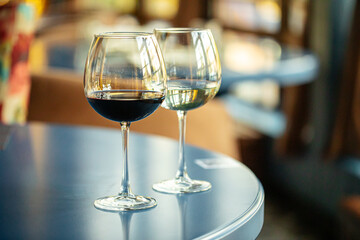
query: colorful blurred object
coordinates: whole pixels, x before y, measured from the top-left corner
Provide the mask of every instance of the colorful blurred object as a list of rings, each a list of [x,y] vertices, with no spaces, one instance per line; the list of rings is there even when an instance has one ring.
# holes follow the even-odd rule
[[[35,13],[32,5],[26,4],[8,4],[0,7],[0,122],[7,124],[24,123],[26,119],[28,101],[30,89],[30,78],[28,66],[28,55],[35,23]]]
[[[46,5],[47,1],[45,0],[24,0],[25,3],[31,4],[35,8],[35,12],[36,18],[40,18],[44,12]]]

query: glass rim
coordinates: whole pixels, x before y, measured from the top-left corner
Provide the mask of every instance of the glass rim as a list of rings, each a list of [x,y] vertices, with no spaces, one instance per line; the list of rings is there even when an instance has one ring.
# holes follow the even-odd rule
[[[176,27],[173,27],[169,28],[156,28],[155,27],[154,32],[163,32],[178,33],[182,33],[199,32],[209,32],[210,30],[211,29],[203,28],[194,28]]]
[[[103,33],[98,33],[94,34],[94,37],[99,38],[131,38],[142,37],[146,37],[153,36],[153,33],[151,32],[101,32]]]

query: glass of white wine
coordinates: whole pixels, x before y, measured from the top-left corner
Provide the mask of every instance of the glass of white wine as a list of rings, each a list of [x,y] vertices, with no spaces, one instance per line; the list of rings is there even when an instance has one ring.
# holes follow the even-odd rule
[[[187,111],[197,108],[205,104],[215,96],[219,89],[221,82],[221,67],[218,52],[211,31],[207,29],[189,28],[168,28],[164,29],[155,29],[154,32],[162,51],[168,76],[166,97],[162,105],[164,108],[177,111],[179,123],[179,167],[174,179],[162,181],[153,185],[153,189],[160,192],[169,193],[191,193],[205,191],[211,189],[211,185],[208,181],[193,180],[188,176],[185,159],[184,149],[186,120]]]

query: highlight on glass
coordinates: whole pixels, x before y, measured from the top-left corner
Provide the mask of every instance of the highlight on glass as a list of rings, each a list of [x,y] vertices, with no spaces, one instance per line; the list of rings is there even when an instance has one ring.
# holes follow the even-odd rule
[[[132,122],[140,120],[150,115],[160,106],[164,99],[166,91],[166,72],[162,55],[155,37],[152,33],[130,32],[116,32],[108,33],[96,34],[93,39],[86,62],[84,77],[84,89],[85,95],[89,103],[94,110],[103,117],[113,121],[119,122],[122,134],[122,140],[123,166],[120,193],[112,196],[102,197],[98,199],[94,202],[95,207],[99,209],[111,211],[124,211],[144,209],[156,206],[156,200],[152,198],[134,194],[131,190],[129,178],[128,159],[129,128]],[[120,138],[118,143],[114,143],[115,146],[120,143]]]
[[[178,116],[179,126],[179,166],[174,179],[167,180],[154,184],[153,187],[156,191],[167,193],[189,193],[205,191],[211,189],[211,184],[206,181],[194,180],[189,177],[186,166],[184,145],[185,141],[186,116],[188,111],[202,106],[212,99],[217,93],[220,87],[221,81],[221,67],[218,53],[214,39],[210,30],[206,29],[188,28],[168,28],[166,29],[155,29],[154,32],[162,51],[168,76],[166,97],[162,105],[164,108],[176,111]],[[203,121],[211,121],[211,119],[203,119]]]

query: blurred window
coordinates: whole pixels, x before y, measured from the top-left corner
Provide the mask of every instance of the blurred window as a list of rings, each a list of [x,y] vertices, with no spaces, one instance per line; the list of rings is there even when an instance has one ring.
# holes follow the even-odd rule
[[[116,12],[126,14],[135,13],[136,10],[137,0],[115,0],[117,1],[111,0],[100,0],[102,1],[96,0],[78,0],[77,2],[77,6],[81,9],[98,9],[115,11]]]
[[[214,6],[214,15],[227,26],[230,27],[249,30],[255,31],[259,30],[271,33],[275,33],[279,31],[281,26],[281,13],[280,0],[216,0]]]
[[[252,33],[258,35],[276,37],[274,38],[280,42],[303,47],[306,46],[307,36],[305,31],[308,20],[308,14],[310,4],[309,0],[215,0],[212,7],[213,11],[213,16],[217,18],[223,25],[226,28],[244,32]]]
[[[307,11],[308,7],[308,0],[291,0],[289,6],[288,26],[291,33],[297,36],[301,36],[304,32],[307,17],[308,13]]]
[[[155,19],[164,19],[168,20],[172,19],[177,15],[179,8],[179,0],[143,0],[143,2],[144,6],[143,6],[145,14],[147,17]]]

